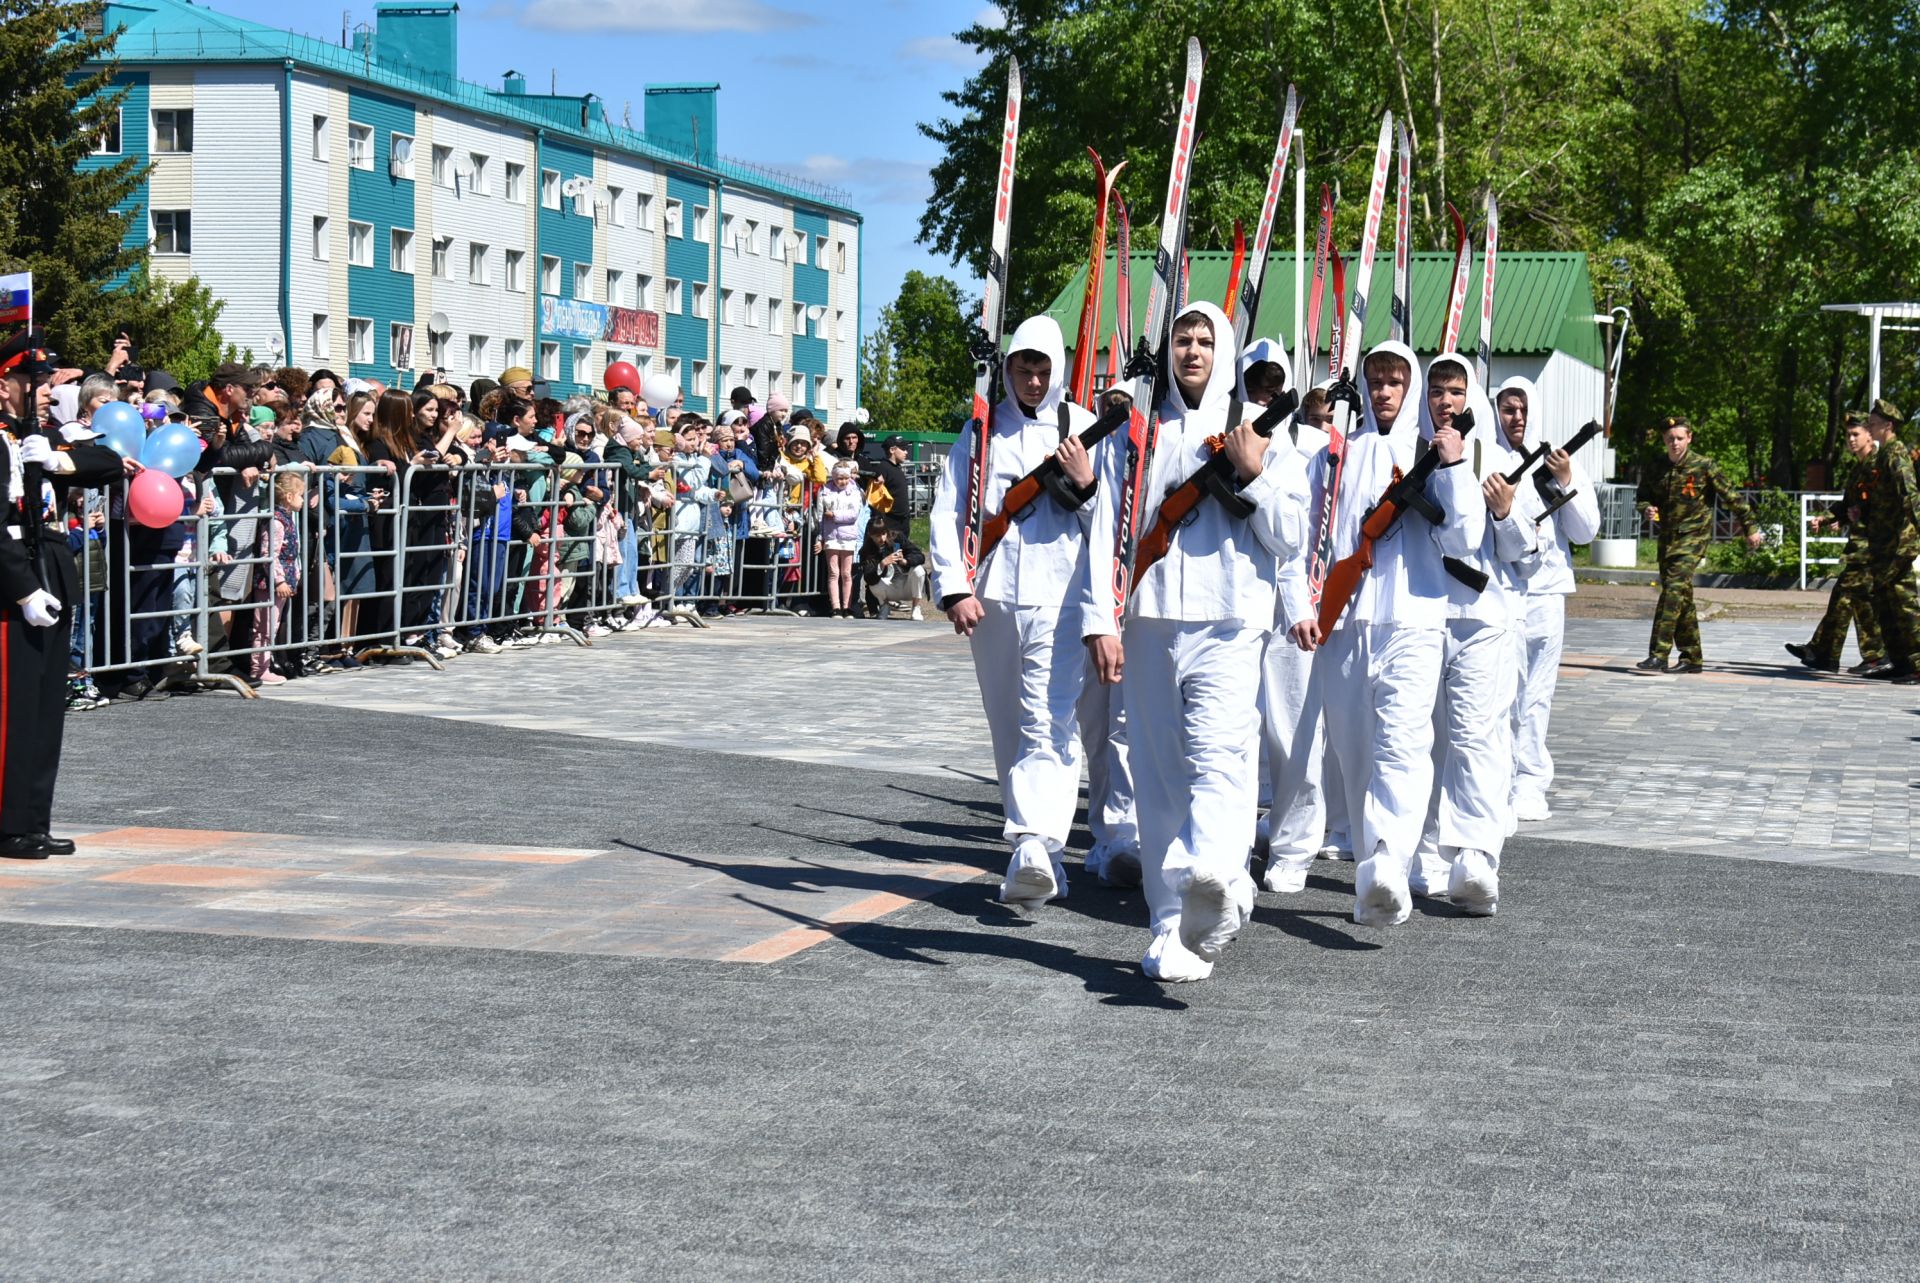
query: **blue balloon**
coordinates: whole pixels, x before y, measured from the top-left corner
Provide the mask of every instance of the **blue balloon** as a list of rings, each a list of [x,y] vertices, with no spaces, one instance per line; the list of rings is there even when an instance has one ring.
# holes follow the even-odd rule
[[[155,469],[177,479],[185,476],[198,465],[204,448],[200,438],[190,426],[180,423],[169,423],[146,438],[140,453],[140,461],[144,467]]]
[[[110,447],[123,457],[140,457],[146,436],[145,424],[137,408],[125,402],[110,402],[97,409],[92,419],[92,427]]]

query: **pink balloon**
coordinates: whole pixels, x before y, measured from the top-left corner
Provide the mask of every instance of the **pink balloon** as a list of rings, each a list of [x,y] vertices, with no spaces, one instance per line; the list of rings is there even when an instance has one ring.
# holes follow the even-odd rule
[[[134,477],[128,486],[127,509],[132,521],[144,527],[160,530],[181,520],[184,508],[184,496],[181,488],[174,478],[155,468],[147,468]]]
[[[626,388],[639,397],[641,390],[641,382],[638,370],[630,363],[622,361],[608,365],[603,378],[604,387],[610,392],[619,388]]]

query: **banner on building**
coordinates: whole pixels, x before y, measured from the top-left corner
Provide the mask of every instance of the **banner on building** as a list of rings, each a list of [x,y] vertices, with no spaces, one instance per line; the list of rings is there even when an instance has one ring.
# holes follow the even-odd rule
[[[551,296],[541,296],[541,331],[548,335],[590,341],[601,338],[607,329],[609,309],[605,306],[575,299],[564,299]]]
[[[658,348],[660,341],[660,316],[658,312],[609,306],[605,338],[610,345],[629,348]]]

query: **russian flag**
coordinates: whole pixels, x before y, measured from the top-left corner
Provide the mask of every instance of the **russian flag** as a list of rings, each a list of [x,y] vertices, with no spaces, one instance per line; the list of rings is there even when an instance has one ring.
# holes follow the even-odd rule
[[[22,273],[0,277],[0,324],[31,323],[32,307],[32,273]]]

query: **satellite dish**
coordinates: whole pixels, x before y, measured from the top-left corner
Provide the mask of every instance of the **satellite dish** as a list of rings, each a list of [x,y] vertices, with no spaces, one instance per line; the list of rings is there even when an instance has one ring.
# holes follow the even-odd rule
[[[435,311],[429,318],[429,328],[432,333],[444,335],[450,333],[450,321],[444,312]]]
[[[823,319],[826,313],[826,307],[819,305],[809,307],[808,312],[810,319],[817,322]]]

